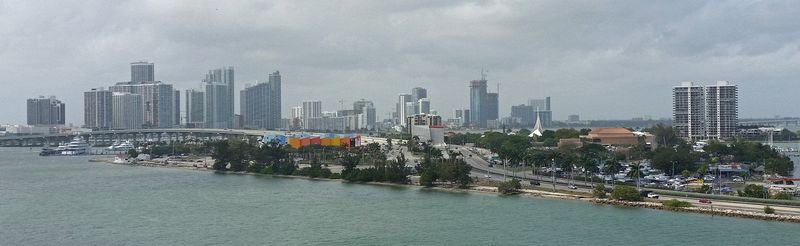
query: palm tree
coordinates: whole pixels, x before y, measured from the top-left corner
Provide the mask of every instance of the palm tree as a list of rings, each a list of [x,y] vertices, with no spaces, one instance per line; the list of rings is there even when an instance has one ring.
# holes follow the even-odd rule
[[[612,158],[607,160],[606,161],[603,166],[603,172],[607,175],[612,175],[612,179],[611,183],[613,187],[613,176],[621,170],[621,164],[615,159]]]
[[[626,176],[632,178],[635,176],[636,177],[637,189],[638,190],[640,190],[639,183],[640,182],[639,177],[640,179],[641,166],[639,162],[634,162],[629,165],[629,166],[631,169],[627,174]]]

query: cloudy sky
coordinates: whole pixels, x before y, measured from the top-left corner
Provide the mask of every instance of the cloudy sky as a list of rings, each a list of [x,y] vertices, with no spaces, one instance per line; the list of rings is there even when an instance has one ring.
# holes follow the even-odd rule
[[[682,81],[712,82],[726,79],[739,85],[740,117],[800,116],[797,95],[800,90],[800,1],[424,1],[149,1],[145,0],[125,1],[0,1],[0,123],[25,123],[25,99],[41,95],[55,95],[67,104],[68,122],[83,124],[83,91],[129,79],[129,62],[143,60],[156,63],[156,79],[171,83],[180,90],[196,87],[206,70],[226,65],[236,66],[237,87],[267,79],[267,73],[280,69],[284,88],[284,117],[291,113],[289,108],[305,100],[322,99],[324,111],[339,109],[339,99],[349,104],[360,98],[373,99],[381,117],[393,112],[396,95],[417,86],[428,88],[433,109],[450,118],[453,108],[468,107],[468,80],[479,78],[481,69],[486,69],[492,92],[500,82],[501,115],[508,115],[510,106],[525,103],[528,98],[552,96],[554,119],[564,119],[569,114],[579,114],[584,119],[612,119],[651,116],[655,118],[671,116],[671,87]]]

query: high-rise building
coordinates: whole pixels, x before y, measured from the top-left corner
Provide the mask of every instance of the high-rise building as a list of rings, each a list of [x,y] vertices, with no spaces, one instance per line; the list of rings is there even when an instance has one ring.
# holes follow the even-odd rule
[[[154,72],[154,63],[149,63],[145,61],[141,61],[139,62],[131,62],[131,79],[130,81],[134,83],[149,82],[155,81]]]
[[[112,95],[112,129],[141,129],[145,123],[143,117],[144,115],[142,95],[124,92],[114,92]]]
[[[684,82],[679,86],[673,87],[673,125],[676,129],[680,137],[686,138],[691,140],[702,139],[718,139],[734,137],[736,133],[738,121],[738,90],[737,86],[726,81],[718,81],[716,84],[703,87],[689,82]]]
[[[546,97],[542,99],[528,99],[528,105],[532,107],[534,111],[534,123],[537,118],[541,117],[540,121],[543,127],[551,127],[552,125],[551,97]]]
[[[186,103],[185,116],[185,126],[188,128],[202,128],[204,120],[205,95],[203,91],[194,89],[190,89],[185,92]]]
[[[65,104],[58,100],[53,96],[46,98],[42,96],[38,98],[27,99],[27,125],[65,125]]]
[[[738,91],[737,86],[732,84],[727,81],[719,81],[714,85],[708,85],[705,90],[706,104],[706,137],[720,139],[734,137],[737,131],[738,119]]]
[[[173,123],[175,127],[180,127],[182,122],[181,121],[181,102],[180,91],[178,90],[174,90],[173,99],[173,109],[174,121]]]
[[[480,80],[474,80],[470,81],[470,124],[473,124],[481,128],[485,128],[487,125],[488,114],[487,109],[488,100],[487,91],[487,81],[484,77]]]
[[[426,98],[428,98],[427,94],[427,90],[424,88],[418,87],[416,87],[411,90],[412,94],[411,92],[412,97],[410,101],[417,102],[421,99]]]
[[[532,108],[536,111],[547,111],[551,110],[550,102],[551,103],[550,97],[546,97],[543,99],[529,99],[528,101],[528,105],[534,107]]]
[[[427,98],[421,98],[423,99],[419,99],[417,103],[418,104],[418,108],[417,112],[420,114],[429,114],[431,113],[431,109],[430,100]]]
[[[303,101],[302,104],[302,111],[303,129],[310,129],[311,125],[311,118],[318,118],[322,117],[322,112],[321,101]]]
[[[290,124],[291,128],[300,128],[304,125],[302,124],[303,114],[303,107],[301,106],[295,106],[297,107],[292,107],[292,113],[290,121]]]
[[[204,127],[209,128],[233,128],[234,122],[234,89],[235,85],[234,74],[234,68],[229,66],[210,70],[202,81],[205,94],[204,121]]]
[[[487,93],[487,99],[486,108],[487,120],[499,120],[499,94],[497,93]]]
[[[691,82],[684,82],[679,86],[673,87],[673,125],[680,137],[691,139],[701,139],[705,138],[705,107],[704,88]]]
[[[205,101],[204,110],[204,118],[203,122],[205,128],[215,128],[219,129],[226,128],[233,128],[233,113],[230,109],[230,103],[231,103],[228,85],[220,83],[205,83],[204,88]]]
[[[84,127],[92,129],[110,129],[112,121],[112,92],[101,88],[94,88],[84,93]]]
[[[456,109],[454,112],[454,118],[457,119],[460,124],[460,126],[468,127],[470,124],[470,110],[468,109]]]
[[[262,129],[281,129],[281,117],[282,113],[281,104],[281,76],[277,70],[269,75],[268,82],[262,82],[252,86],[248,85],[241,93],[240,99],[241,99],[240,109],[243,120],[243,125],[245,128]]]
[[[405,106],[404,115],[406,118],[410,116],[416,115],[418,107],[416,102],[406,102]],[[402,124],[403,126],[407,126],[408,125]]]
[[[141,95],[141,100],[142,104],[144,125],[148,127],[163,128],[170,128],[174,126],[174,112],[174,90],[172,85],[163,83],[159,81],[152,81],[148,82],[120,82],[108,88],[113,92],[123,92]]]
[[[405,119],[406,117],[414,114],[413,110],[413,108],[411,112],[408,112],[407,109],[406,105],[408,102],[412,102],[412,95],[407,93],[402,93],[398,94],[398,101],[396,106],[396,110],[398,117],[399,124],[404,126],[405,124]]]
[[[360,114],[363,114],[363,121],[359,124],[361,128],[365,128],[371,130],[375,129],[375,125],[377,121],[376,109],[373,102],[365,99],[361,99],[353,103],[353,109]]]
[[[520,125],[525,126],[533,126],[535,122],[536,115],[534,110],[532,106],[528,105],[520,104],[522,105],[512,106],[511,109],[511,118],[519,122]]]
[[[268,129],[273,129],[280,128],[282,115],[282,79],[280,74],[277,70],[269,75],[270,101],[268,116]]]

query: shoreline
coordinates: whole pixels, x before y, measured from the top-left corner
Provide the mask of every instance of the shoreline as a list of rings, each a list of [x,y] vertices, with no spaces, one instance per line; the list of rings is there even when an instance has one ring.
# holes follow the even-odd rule
[[[783,222],[800,223],[800,216],[761,213],[727,209],[713,209],[701,207],[667,207],[659,202],[650,202],[646,201],[638,202],[634,202],[601,198],[594,198],[589,194],[585,196],[567,193],[544,191],[529,189],[520,189],[516,195],[530,198],[534,197],[539,198],[565,200],[574,200],[586,202],[592,204],[609,205],[622,207],[643,208],[676,212],[693,213],[715,216],[735,217],[768,221]],[[139,163],[118,163],[105,159],[90,159],[89,162],[100,162],[108,164],[128,166],[137,166],[161,168],[189,170],[208,172],[215,172],[238,175],[268,176],[273,177],[313,180],[347,183],[423,189],[445,192],[492,194],[498,196],[504,196],[497,191],[497,187],[477,185],[473,185],[466,189],[462,189],[453,187],[443,187],[439,186],[427,187],[411,184],[403,184],[379,182],[350,182],[342,179],[314,178],[303,176],[271,174],[267,174],[246,172],[222,171],[215,170],[205,167],[182,166],[176,165],[165,165],[160,163],[148,161],[143,161]]]

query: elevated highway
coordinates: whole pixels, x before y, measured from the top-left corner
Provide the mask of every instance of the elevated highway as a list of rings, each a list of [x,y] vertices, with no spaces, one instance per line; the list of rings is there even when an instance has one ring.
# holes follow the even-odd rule
[[[64,142],[70,142],[73,138],[78,137],[82,138],[90,144],[94,146],[105,146],[124,141],[134,141],[138,142],[151,141],[169,141],[202,140],[216,140],[234,138],[257,138],[265,135],[280,134],[288,134],[294,132],[280,131],[256,130],[234,129],[210,129],[188,128],[169,128],[165,129],[142,129],[120,130],[108,130],[77,133],[66,133],[39,135],[20,135],[0,137],[0,146],[37,146],[52,145]],[[373,141],[379,141],[379,138],[362,137],[362,140]],[[317,133],[304,132],[302,133],[315,134]]]

